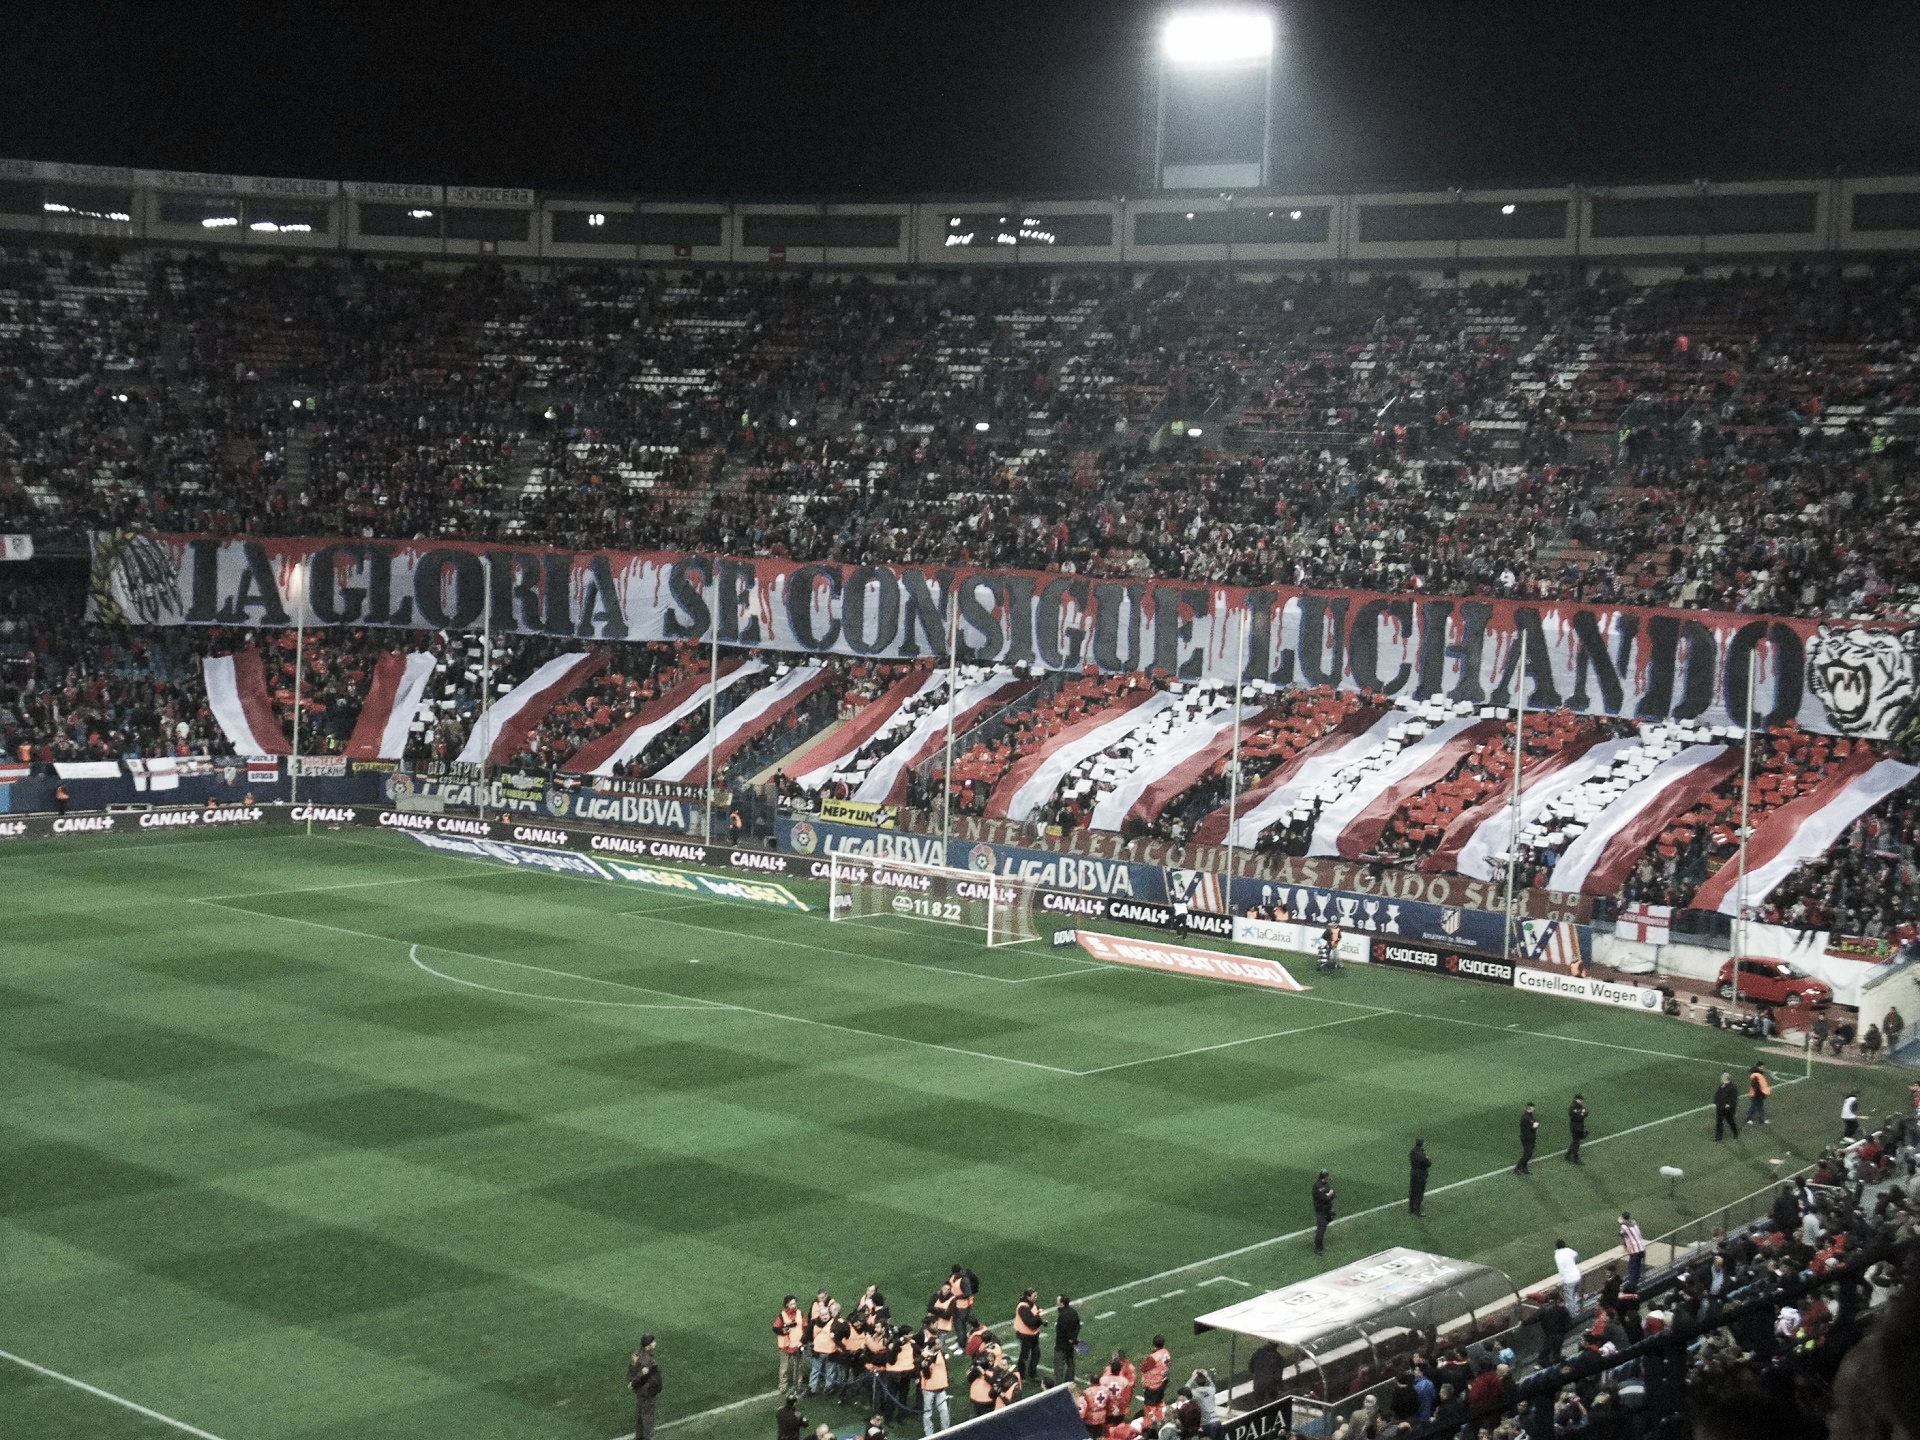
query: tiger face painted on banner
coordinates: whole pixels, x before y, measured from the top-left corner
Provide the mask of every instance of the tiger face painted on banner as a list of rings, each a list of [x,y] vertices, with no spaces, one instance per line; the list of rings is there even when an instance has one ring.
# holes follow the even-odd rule
[[[1807,671],[1811,687],[1826,709],[1830,721],[1841,734],[1890,739],[1908,721],[1920,691],[1920,680],[1916,680],[1916,643],[1920,633],[1858,628],[1842,630],[1823,624],[1808,644]]]

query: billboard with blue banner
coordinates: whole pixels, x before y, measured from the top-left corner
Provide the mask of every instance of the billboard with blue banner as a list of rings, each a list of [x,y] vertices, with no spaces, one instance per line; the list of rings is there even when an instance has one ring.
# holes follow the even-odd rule
[[[812,818],[782,817],[777,828],[780,849],[822,861],[834,854],[948,866],[1033,880],[1046,889],[1181,906],[1196,912],[1219,911],[1225,876],[971,840],[940,841],[939,837],[834,823]],[[1506,919],[1499,913],[1236,876],[1230,883],[1231,912],[1240,915],[1284,910],[1293,921],[1318,927],[1334,924],[1350,934],[1378,935],[1500,955]],[[1590,929],[1576,924],[1543,926],[1559,946],[1577,947],[1583,962],[1590,954]],[[1523,946],[1536,949],[1541,942],[1532,935],[1520,937]]]
[[[1499,955],[1504,951],[1506,918],[1500,913],[1239,877],[1231,881],[1233,911],[1237,914],[1284,912],[1294,921],[1314,926],[1338,925],[1344,932],[1383,936]],[[1591,928],[1564,922],[1528,922],[1526,931],[1516,930],[1515,945],[1529,955],[1548,942],[1577,952],[1583,965],[1591,956]]]

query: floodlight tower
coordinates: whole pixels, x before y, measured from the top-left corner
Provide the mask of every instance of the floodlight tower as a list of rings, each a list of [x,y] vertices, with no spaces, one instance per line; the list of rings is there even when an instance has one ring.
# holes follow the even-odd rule
[[[1230,4],[1177,9],[1165,16],[1158,41],[1155,92],[1153,182],[1156,189],[1242,189],[1267,187],[1270,179],[1276,18],[1273,10],[1262,5]]]

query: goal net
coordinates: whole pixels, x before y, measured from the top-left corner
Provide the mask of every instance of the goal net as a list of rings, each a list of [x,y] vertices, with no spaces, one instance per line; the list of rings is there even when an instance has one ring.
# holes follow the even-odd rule
[[[1031,881],[958,869],[870,857],[834,856],[830,865],[829,919],[835,922],[889,917],[897,921],[938,924],[984,932],[988,947],[1008,946],[1039,939],[1034,918],[1036,885]]]

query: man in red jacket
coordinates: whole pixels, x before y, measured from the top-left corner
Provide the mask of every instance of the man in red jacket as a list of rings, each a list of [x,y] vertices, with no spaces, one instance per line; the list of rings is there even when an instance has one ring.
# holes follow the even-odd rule
[[[1153,1349],[1144,1360],[1140,1372],[1140,1381],[1143,1393],[1143,1418],[1157,1426],[1165,1417],[1165,1394],[1172,1357],[1166,1346],[1165,1336],[1156,1334],[1153,1338]]]

